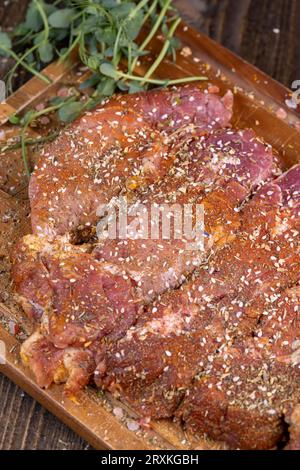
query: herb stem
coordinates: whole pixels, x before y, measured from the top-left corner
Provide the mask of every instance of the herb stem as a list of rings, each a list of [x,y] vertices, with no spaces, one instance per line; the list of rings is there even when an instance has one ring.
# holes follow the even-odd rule
[[[25,145],[29,146],[41,144],[52,140],[59,135],[59,131],[55,131],[50,134],[46,136],[34,139],[35,138],[31,138],[25,139]],[[6,152],[18,149],[21,147],[21,141],[19,141],[8,145],[7,145],[0,147],[0,154],[4,152]]]
[[[127,56],[128,70],[129,74],[133,73],[132,72],[132,47],[130,43],[128,46],[128,58]]]
[[[207,80],[207,77],[199,76],[189,76],[191,77],[186,77],[172,80],[164,79],[157,79],[147,78],[146,82],[150,84],[154,84],[166,86],[169,85],[173,85],[177,84],[203,80]],[[118,76],[125,79],[130,80],[141,82],[145,82],[145,77],[142,77],[134,75],[127,74],[119,70],[116,72]]]
[[[51,80],[48,77],[37,71],[24,61],[23,59],[27,54],[23,56],[23,58],[19,58],[16,53],[12,50],[7,48],[4,46],[0,45],[0,49],[1,49],[7,54],[8,54],[17,61],[17,65],[21,65],[28,71],[32,74],[36,76],[48,84],[51,84]],[[35,49],[38,46],[34,46],[31,50]]]
[[[166,0],[165,4],[160,13],[155,23],[151,29],[151,30],[141,45],[138,49],[139,52],[143,51],[147,46],[154,36],[158,30],[168,9],[169,9],[171,2],[171,0]],[[133,62],[132,65],[132,71],[135,68],[138,60],[138,57],[136,57]]]
[[[131,19],[135,16],[137,12],[143,8],[149,1],[150,0],[141,0],[136,6],[130,13],[129,15],[129,19]]]
[[[29,178],[31,173],[30,170],[27,157],[26,140],[26,132],[28,128],[29,124],[29,121],[28,124],[24,125],[21,132],[21,149],[23,162],[26,174],[27,174],[28,178]]]
[[[45,11],[40,0],[34,0],[35,5],[36,4],[38,12],[39,12],[43,22],[44,26],[44,31],[43,29],[44,37],[44,38],[42,42],[46,42],[48,40],[49,36],[49,25]]]
[[[197,81],[203,81],[208,80],[208,77],[202,76],[192,76],[188,77],[176,79],[175,79],[168,81],[169,86],[170,85],[174,85],[186,83]]]
[[[76,38],[73,42],[69,47],[65,53],[60,56],[59,61],[62,62],[66,60],[70,54],[75,48],[77,45],[81,40],[81,33],[79,33]]]
[[[151,5],[149,9],[145,15],[143,21],[143,25],[147,22],[148,18],[152,15],[153,11],[156,9],[158,2],[158,0],[154,0]]]
[[[114,66],[117,66],[118,62],[118,57],[119,43],[122,32],[122,27],[120,27],[118,31],[114,46],[113,55],[113,62]]]
[[[177,18],[173,23],[170,28],[164,44],[159,54],[156,59],[146,73],[144,77],[145,81],[145,82],[142,82],[142,85],[146,82],[148,78],[151,77],[154,72],[158,67],[164,58],[169,48],[170,44],[170,40],[174,34],[178,26],[181,21],[181,18]]]
[[[117,73],[119,77],[129,80],[133,80],[135,81],[142,82],[144,79],[144,77],[137,76],[133,75],[127,74],[119,70],[115,73]],[[166,84],[166,80],[154,79],[149,79],[148,78],[147,83],[160,85],[164,85]]]

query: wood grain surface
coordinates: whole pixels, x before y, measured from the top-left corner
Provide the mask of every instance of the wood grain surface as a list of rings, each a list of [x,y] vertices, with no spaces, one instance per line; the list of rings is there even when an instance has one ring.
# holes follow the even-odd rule
[[[294,80],[300,79],[300,52],[299,48],[300,12],[300,0],[176,0],[175,2],[187,22],[218,41],[284,84],[289,87]],[[0,449],[91,449],[86,443],[6,378],[0,375]],[[0,27],[4,29],[12,27],[22,20],[29,0],[0,0]],[[11,64],[10,60],[0,60],[0,78],[4,77]],[[19,74],[15,81],[15,87],[19,86],[26,78],[24,74]]]

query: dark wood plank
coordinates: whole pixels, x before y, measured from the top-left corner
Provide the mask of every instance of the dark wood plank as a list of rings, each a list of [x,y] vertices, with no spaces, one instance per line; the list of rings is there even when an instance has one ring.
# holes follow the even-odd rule
[[[300,29],[300,2],[296,0],[231,0],[174,0],[177,6],[187,21],[192,25],[223,44],[289,87],[293,80],[300,79],[300,50],[297,43]],[[89,447],[86,443],[6,378],[1,375],[0,380],[0,397],[2,405],[0,411],[0,449],[84,449]],[[4,30],[14,26],[23,19],[29,0],[0,0],[0,25]],[[0,59],[0,79],[4,77],[12,62],[6,59]],[[15,87],[19,86],[25,79],[25,75],[21,73],[16,77]]]
[[[238,54],[248,61],[264,71],[271,76],[289,87],[293,81],[300,78],[300,53],[298,41],[300,26],[300,4],[299,0],[182,0],[175,0],[176,5],[182,13],[187,22]]]
[[[60,449],[90,449],[89,445],[56,418],[20,389],[11,382],[5,376],[0,376],[0,395],[1,399],[0,420],[0,449],[39,449],[43,450]]]

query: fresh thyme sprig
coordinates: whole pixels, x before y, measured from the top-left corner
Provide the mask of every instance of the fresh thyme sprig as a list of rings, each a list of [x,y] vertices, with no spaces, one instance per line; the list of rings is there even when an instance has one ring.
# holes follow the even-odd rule
[[[42,73],[44,66],[58,57],[61,61],[68,60],[76,48],[83,64],[93,73],[81,86],[82,90],[91,86],[93,91],[88,101],[84,102],[73,97],[41,111],[29,111],[18,123],[22,125],[21,138],[22,155],[26,171],[29,175],[29,168],[26,151],[26,133],[32,121],[45,114],[59,110],[59,117],[65,122],[70,122],[85,108],[91,108],[103,98],[110,96],[117,90],[132,92],[144,90],[153,85],[163,86],[205,79],[205,77],[186,77],[174,80],[162,80],[154,77],[156,70],[167,55],[172,55],[175,59],[179,41],[174,37],[177,28],[181,20],[172,4],[172,0],[56,0],[52,5],[43,0],[32,0],[27,11],[25,22],[21,24],[10,34],[0,32],[0,55],[10,56],[16,61],[7,77],[7,85],[10,92],[12,91],[12,79],[18,67],[23,67],[32,74],[49,83],[49,78]],[[156,58],[142,78],[136,73],[136,68],[141,57],[150,53],[147,49],[150,42],[159,31],[165,38],[163,45]],[[143,26],[147,32],[146,36],[142,41],[138,40]]]
[[[42,144],[44,143],[52,140],[59,135],[59,131],[57,130],[45,136],[36,138],[31,138],[25,139],[25,145],[29,146]],[[7,143],[1,146],[0,147],[0,154],[10,151],[16,150],[21,148],[22,144],[20,139],[11,139],[14,140],[10,143]]]

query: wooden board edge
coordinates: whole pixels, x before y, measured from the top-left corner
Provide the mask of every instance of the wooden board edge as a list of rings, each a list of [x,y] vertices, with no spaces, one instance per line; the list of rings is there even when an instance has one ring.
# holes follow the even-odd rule
[[[53,87],[53,85],[59,82],[77,63],[76,56],[72,59],[64,62],[57,61],[49,65],[42,71],[43,75],[51,81],[49,84],[37,77],[33,77],[7,98],[4,102],[0,103],[0,125],[5,124],[9,118],[11,116],[22,111],[42,94]]]
[[[284,85],[238,55],[213,39],[189,26],[182,22],[177,31],[177,34],[183,44],[186,44],[191,47],[199,48],[198,42],[201,41],[201,52],[207,55],[207,62],[211,63],[214,56],[216,69],[219,63],[226,64],[227,74],[228,79],[234,83],[238,77],[236,69],[236,64],[243,72],[243,77],[248,77],[243,85],[246,91],[255,91],[256,98],[259,100],[268,98],[268,102],[277,102],[278,106],[284,108],[286,112],[295,115],[300,119],[300,101],[295,109],[288,106],[285,100],[290,99],[293,91],[288,88]]]
[[[0,372],[6,376],[70,428],[88,442],[96,449],[103,450],[151,450],[163,448],[174,448],[172,444],[163,439],[155,430],[150,433],[157,440],[158,445],[151,446],[148,439],[143,436],[139,436],[128,429],[115,418],[112,413],[97,402],[95,394],[92,392],[83,391],[73,400],[65,396],[63,392],[63,385],[53,385],[47,390],[41,389],[30,375],[27,368],[17,359],[20,345],[19,341],[13,337],[0,325]]]

